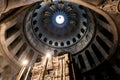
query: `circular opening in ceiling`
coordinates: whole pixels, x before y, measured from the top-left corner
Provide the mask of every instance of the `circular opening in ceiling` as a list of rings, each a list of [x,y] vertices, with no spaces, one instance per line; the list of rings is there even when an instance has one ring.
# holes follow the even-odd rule
[[[57,24],[63,24],[65,20],[65,19],[63,15],[57,15],[56,18],[56,20],[55,20]]]

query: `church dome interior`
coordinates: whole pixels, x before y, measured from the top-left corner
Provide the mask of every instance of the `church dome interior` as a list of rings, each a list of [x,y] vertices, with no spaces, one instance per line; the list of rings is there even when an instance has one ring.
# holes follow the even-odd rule
[[[120,80],[120,37],[120,0],[16,0],[18,1],[12,0],[1,0],[0,11],[0,80]]]

